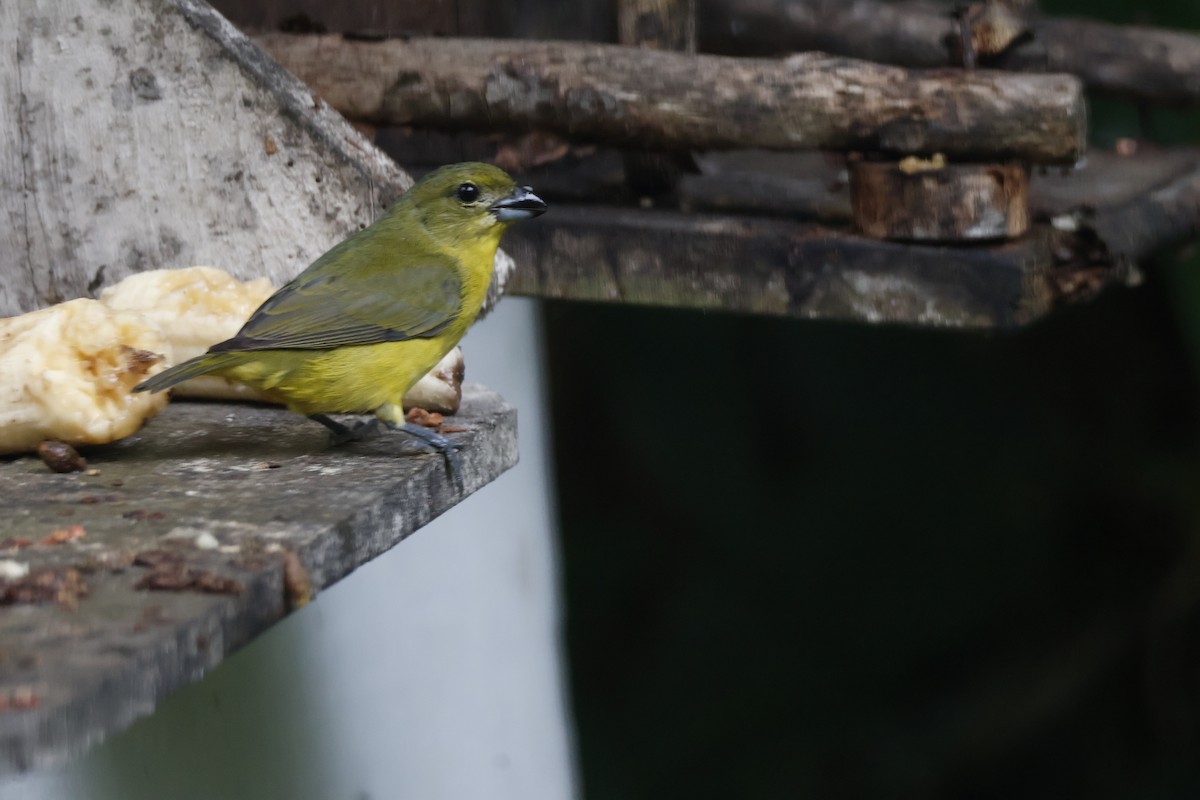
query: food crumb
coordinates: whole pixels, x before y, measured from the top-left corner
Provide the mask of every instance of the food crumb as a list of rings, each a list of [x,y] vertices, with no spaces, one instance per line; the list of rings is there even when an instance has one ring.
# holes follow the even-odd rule
[[[88,588],[79,571],[71,567],[42,569],[35,572],[30,572],[19,578],[0,582],[0,605],[27,604],[39,604],[49,602],[54,602],[67,609],[74,610],[78,604],[78,598],[88,594]]]
[[[86,529],[81,525],[75,524],[63,529],[57,529],[43,539],[38,543],[48,545],[55,545],[70,541],[80,539],[86,536]]]
[[[205,550],[216,549],[220,547],[220,542],[211,532],[203,532],[196,537],[194,541],[195,546],[199,549]]]
[[[430,428],[435,428],[443,424],[444,418],[440,412],[429,412],[419,407],[409,408],[405,415],[406,422]]]
[[[41,460],[53,471],[59,473],[81,472],[87,468],[87,462],[70,444],[52,440],[47,440],[42,442],[37,446],[36,451]]]
[[[8,692],[0,692],[0,713],[12,710],[29,710],[37,707],[41,698],[29,687],[19,687]]]
[[[136,565],[150,567],[149,571],[133,586],[138,590],[167,591],[183,591],[194,590],[208,593],[239,594],[245,590],[240,582],[205,569],[187,565],[181,553],[164,550],[149,550],[137,554],[134,561]]]

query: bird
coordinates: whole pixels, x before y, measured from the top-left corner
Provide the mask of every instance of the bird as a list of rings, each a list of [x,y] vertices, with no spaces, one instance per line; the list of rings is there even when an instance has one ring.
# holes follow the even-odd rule
[[[275,401],[329,428],[334,444],[361,439],[374,432],[378,424],[410,434],[441,455],[460,495],[464,492],[456,444],[430,429],[407,422],[400,398],[459,342],[479,313],[492,276],[494,259],[502,235],[512,223],[543,215],[548,205],[527,186],[520,186],[502,169],[485,163],[467,162],[439,167],[416,183],[372,224],[333,247],[262,303],[235,336],[211,346],[206,353],[157,374],[135,386],[133,392],[158,392],[199,375],[217,375],[251,386]],[[328,414],[373,414],[373,419],[350,428]]]

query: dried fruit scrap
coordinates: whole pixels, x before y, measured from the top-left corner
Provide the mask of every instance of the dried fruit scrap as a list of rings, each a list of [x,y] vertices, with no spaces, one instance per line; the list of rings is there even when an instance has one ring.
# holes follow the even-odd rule
[[[82,525],[74,524],[65,529],[58,529],[42,539],[39,543],[46,545],[55,545],[74,540],[80,539],[86,536],[86,530]]]
[[[88,588],[79,571],[70,567],[54,567],[31,572],[20,579],[0,581],[0,605],[56,603],[70,609],[77,607],[79,597],[84,596],[88,593]]]
[[[429,428],[435,428],[441,425],[444,420],[443,415],[437,412],[431,412],[419,407],[412,407],[406,413],[405,418],[407,422]]]
[[[206,569],[190,566],[186,563],[182,554],[166,550],[149,550],[135,555],[134,565],[152,567],[133,587],[139,590],[166,591],[180,591],[195,590],[209,593],[240,594],[244,589],[240,582]]]

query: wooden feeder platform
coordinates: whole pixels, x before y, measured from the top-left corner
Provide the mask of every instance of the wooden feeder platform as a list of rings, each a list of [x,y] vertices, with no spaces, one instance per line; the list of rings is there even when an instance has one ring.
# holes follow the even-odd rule
[[[459,443],[466,496],[458,496],[440,457],[414,448],[412,438],[398,433],[334,449],[324,427],[282,409],[220,403],[174,402],[137,435],[88,452],[95,471],[53,474],[36,457],[0,458],[0,555],[9,574],[0,589],[0,774],[58,765],[154,709],[172,691],[197,679],[327,586],[393,546],[517,463],[516,412],[496,395],[469,383],[448,437]],[[16,577],[13,564],[28,572]]]

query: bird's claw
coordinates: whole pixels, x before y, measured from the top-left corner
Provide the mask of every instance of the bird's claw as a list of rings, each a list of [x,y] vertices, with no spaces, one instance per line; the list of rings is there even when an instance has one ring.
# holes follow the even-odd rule
[[[387,424],[392,428],[408,434],[419,440],[428,447],[441,455],[445,462],[447,471],[460,497],[465,494],[461,463],[458,452],[463,446],[425,427],[406,422],[402,425]]]
[[[441,455],[445,461],[447,470],[459,496],[465,494],[461,463],[457,452],[463,446],[427,428],[407,422],[401,425],[390,422],[385,422],[389,428],[407,433]],[[335,446],[350,442],[363,440],[376,432],[380,419],[374,418],[357,423],[352,427],[343,424],[324,414],[313,414],[309,417],[330,429],[330,443]]]

